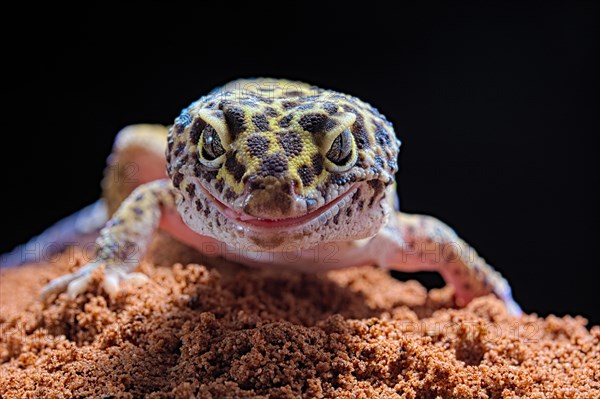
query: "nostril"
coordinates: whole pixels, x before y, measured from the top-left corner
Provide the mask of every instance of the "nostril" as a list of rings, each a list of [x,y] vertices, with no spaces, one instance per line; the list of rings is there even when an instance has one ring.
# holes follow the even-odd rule
[[[258,179],[255,177],[251,177],[247,180],[246,185],[246,192],[251,192],[257,190],[264,190],[266,187],[263,179]]]
[[[245,186],[245,193],[247,194],[261,190],[266,190],[272,192],[279,192],[295,197],[300,194],[301,186],[299,181],[293,180],[287,181],[271,177],[264,178],[255,176],[247,179]]]

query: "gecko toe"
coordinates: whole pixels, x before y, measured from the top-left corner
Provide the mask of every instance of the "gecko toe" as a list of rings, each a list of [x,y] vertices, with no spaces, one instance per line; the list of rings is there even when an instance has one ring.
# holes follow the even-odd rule
[[[45,302],[49,297],[55,294],[59,294],[65,290],[69,284],[75,277],[71,274],[69,274],[52,280],[43,288],[40,294],[40,299]]]
[[[135,285],[142,285],[148,283],[151,279],[146,275],[142,273],[134,272],[133,273],[129,273],[127,274],[123,277],[123,281],[126,281],[131,283]]]
[[[68,284],[66,291],[67,295],[72,299],[76,298],[80,294],[84,293],[91,280],[91,274],[88,273],[76,278]]]
[[[149,280],[148,276],[142,273],[128,273],[117,267],[111,267],[106,270],[103,285],[103,287],[110,297],[114,297],[120,292],[122,283],[131,283],[135,285],[141,285],[147,283]]]

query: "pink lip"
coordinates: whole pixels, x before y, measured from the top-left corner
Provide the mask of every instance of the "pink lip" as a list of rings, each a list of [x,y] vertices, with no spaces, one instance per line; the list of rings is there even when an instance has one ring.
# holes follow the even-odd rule
[[[278,219],[267,219],[257,218],[234,210],[219,200],[200,184],[198,184],[207,196],[212,199],[214,203],[223,215],[239,224],[243,224],[264,229],[268,229],[290,227],[301,225],[318,217],[344,198],[353,192],[355,186],[351,186],[345,193],[339,196],[320,207],[306,214],[301,216]]]

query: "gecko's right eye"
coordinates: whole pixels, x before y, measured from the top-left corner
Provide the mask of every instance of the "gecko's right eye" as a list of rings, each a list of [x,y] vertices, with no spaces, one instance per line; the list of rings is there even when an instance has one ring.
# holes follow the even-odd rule
[[[207,124],[203,130],[200,137],[199,146],[200,160],[206,165],[210,167],[219,167],[224,160],[225,150],[223,146],[219,135],[215,129],[211,125]]]

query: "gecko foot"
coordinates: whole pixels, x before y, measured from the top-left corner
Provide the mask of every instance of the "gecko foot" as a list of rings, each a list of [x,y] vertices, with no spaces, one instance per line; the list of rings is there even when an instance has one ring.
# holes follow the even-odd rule
[[[46,301],[51,295],[66,292],[70,298],[74,298],[85,291],[89,284],[92,278],[93,271],[100,267],[103,264],[99,262],[90,262],[74,272],[57,278],[49,282],[42,290],[40,296],[42,301]],[[126,281],[141,285],[149,281],[149,277],[142,273],[128,272],[127,268],[119,266],[106,266],[102,283],[105,290],[112,298],[119,292],[121,283]]]

